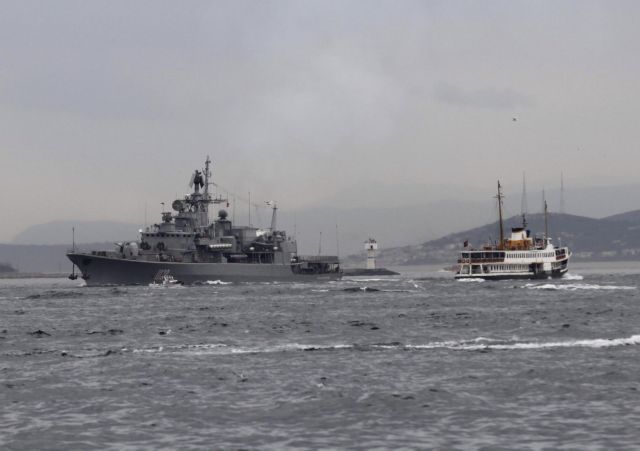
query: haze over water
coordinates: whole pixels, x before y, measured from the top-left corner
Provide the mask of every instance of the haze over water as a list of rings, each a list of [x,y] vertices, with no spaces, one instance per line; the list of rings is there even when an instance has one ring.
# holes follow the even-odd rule
[[[230,449],[407,448],[472,449],[632,449],[638,445],[640,348],[639,267],[608,264],[574,269],[567,279],[548,281],[456,282],[449,274],[426,268],[405,268],[403,276],[376,280],[347,280],[326,284],[217,284],[180,288],[120,287],[86,288],[66,280],[0,280],[0,446],[5,449],[176,448]],[[364,286],[380,291],[352,290]]]
[[[308,249],[315,249],[319,231],[332,236],[337,222],[344,227],[352,209],[402,206],[432,212],[411,229],[393,230],[413,237],[399,246],[445,235],[462,221],[470,227],[495,220],[490,204],[498,178],[514,205],[519,204],[522,172],[526,170],[532,210],[539,211],[541,190],[546,187],[551,211],[558,211],[561,171],[567,188],[567,212],[601,217],[637,208],[637,180],[640,133],[637,120],[640,37],[640,3],[629,1],[427,1],[421,0],[313,1],[199,1],[111,0],[77,1],[6,0],[0,3],[0,158],[0,189],[3,209],[12,213],[10,220],[0,221],[0,242],[11,241],[27,227],[55,220],[108,220],[138,224],[158,220],[162,205],[185,193],[190,174],[210,153],[219,196],[229,196],[240,222],[248,222],[248,205],[240,199],[251,192],[254,204],[276,199],[283,214],[322,209],[326,222],[321,229],[309,221]],[[375,226],[360,221],[361,234],[343,235],[342,243],[360,242],[372,235],[383,240]],[[632,185],[626,200],[593,187]],[[463,219],[471,210],[469,202],[487,202],[469,223]],[[411,219],[389,209],[399,224]],[[438,219],[447,208],[463,212]],[[591,188],[588,196],[574,194],[576,188]]]

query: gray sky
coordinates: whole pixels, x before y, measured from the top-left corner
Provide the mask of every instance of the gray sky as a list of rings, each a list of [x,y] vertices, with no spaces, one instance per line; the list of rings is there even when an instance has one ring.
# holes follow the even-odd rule
[[[50,1],[6,0],[0,3],[0,204],[5,215],[0,224],[0,241],[8,241],[26,225],[57,219],[110,219],[141,223],[146,201],[150,218],[156,220],[160,202],[185,193],[190,172],[210,154],[214,162],[214,179],[237,193],[254,192],[254,199],[277,199],[283,208],[294,209],[332,202],[343,206],[367,204],[379,190],[405,188],[408,196],[436,199],[465,194],[470,188],[479,199],[491,196],[497,177],[518,190],[524,169],[531,190],[558,185],[560,169],[571,186],[637,183],[639,170],[640,40],[640,2],[613,1],[319,1]]]

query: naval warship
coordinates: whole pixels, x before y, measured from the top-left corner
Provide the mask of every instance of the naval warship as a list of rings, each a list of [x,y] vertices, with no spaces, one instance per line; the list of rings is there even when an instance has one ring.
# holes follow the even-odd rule
[[[189,183],[194,192],[172,202],[172,211],[162,212],[161,222],[140,230],[139,241],[117,243],[113,251],[96,250],[85,252],[71,250],[66,254],[74,266],[73,279],[76,266],[87,285],[147,285],[155,279],[158,274],[168,275],[185,284],[205,283],[209,281],[238,282],[310,281],[339,279],[342,275],[338,257],[321,255],[305,256],[298,255],[296,241],[287,235],[285,231],[277,230],[277,206],[272,202],[272,219],[270,229],[235,225],[230,221],[226,210],[218,208],[216,220],[210,221],[209,205],[227,203],[225,198],[211,196],[210,189],[212,183],[209,157],[207,157],[204,169],[194,171]]]

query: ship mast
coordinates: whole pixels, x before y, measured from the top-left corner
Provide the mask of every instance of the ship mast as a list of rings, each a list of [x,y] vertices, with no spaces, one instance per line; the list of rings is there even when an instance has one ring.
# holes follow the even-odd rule
[[[527,222],[526,217],[528,208],[527,205],[526,179],[526,175],[523,171],[522,188],[521,210],[522,224],[523,228],[527,229]]]
[[[75,262],[74,264],[72,260],[72,273],[67,277],[71,280],[76,280],[78,276],[75,273]],[[72,227],[72,252],[74,253],[76,252],[75,245],[75,227]]]
[[[209,201],[210,200],[209,191],[209,186],[210,184],[209,179],[211,175],[210,166],[211,161],[209,156],[208,154],[205,163],[205,167],[204,174],[205,180],[204,195],[205,201]]]
[[[499,221],[499,225],[500,239],[498,248],[501,249],[503,248],[504,240],[503,213],[502,210],[503,196],[501,190],[501,186],[498,180],[498,193],[496,197],[498,201]]]
[[[548,209],[546,199],[544,201],[544,212],[545,232],[545,248],[546,246],[549,234],[548,231]]]
[[[277,216],[277,205],[275,201],[267,201],[267,205],[271,205],[272,207],[271,231],[273,234],[276,230]]]

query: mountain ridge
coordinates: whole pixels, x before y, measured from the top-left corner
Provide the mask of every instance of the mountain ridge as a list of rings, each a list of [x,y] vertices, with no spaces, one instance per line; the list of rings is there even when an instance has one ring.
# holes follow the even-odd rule
[[[640,209],[597,219],[584,216],[556,213],[549,214],[549,234],[557,245],[567,245],[573,253],[572,258],[576,260],[640,260]],[[464,241],[468,241],[470,246],[477,247],[497,241],[499,227],[497,221],[482,226],[454,233],[416,245],[382,249],[377,256],[381,263],[389,266],[443,263],[456,263],[457,253],[462,249]],[[535,214],[527,217],[529,229],[540,237],[544,229],[544,214]],[[505,229],[522,226],[522,217],[513,216],[504,221]],[[349,262],[362,258],[362,254],[348,257]]]
[[[568,244],[575,260],[640,260],[640,210],[633,210],[598,219],[579,215],[553,213],[549,214],[550,234],[556,244]],[[379,222],[371,235],[377,238],[381,246],[378,256],[379,264],[389,266],[420,264],[453,264],[464,241],[468,239],[473,246],[479,246],[497,239],[498,225],[494,222],[456,232],[417,244],[385,247],[385,242],[374,232],[384,230],[385,223]],[[111,229],[112,240],[99,239],[89,243],[82,243],[83,221],[53,221],[60,225],[59,232],[65,232],[69,239],[61,244],[0,244],[0,261],[9,264],[22,272],[60,272],[71,265],[64,255],[71,246],[71,225],[80,225],[76,229],[76,243],[79,248],[87,250],[93,249],[104,250],[113,248],[113,242],[124,240],[120,230]],[[340,243],[341,250],[352,250],[349,256],[342,259],[345,266],[362,266],[364,259],[362,244],[368,231],[352,230],[348,234],[343,232],[342,239],[346,236],[350,241],[350,248]],[[527,216],[531,230],[539,235],[544,229],[544,217],[540,214]],[[521,225],[521,216],[513,216],[504,221],[507,228]],[[312,225],[321,212],[301,220],[298,216],[298,224]],[[139,227],[133,224],[117,223],[131,235]],[[318,238],[309,232],[301,238],[316,243]],[[408,224],[403,228],[396,228],[391,231],[400,235],[411,228]],[[327,227],[335,223],[333,218],[324,218]],[[353,211],[351,216],[363,218],[358,211]],[[367,220],[373,221],[376,215],[370,215]],[[300,253],[303,254],[309,250],[301,247]],[[401,235],[397,240],[410,238]],[[402,221],[403,217],[391,219]]]

